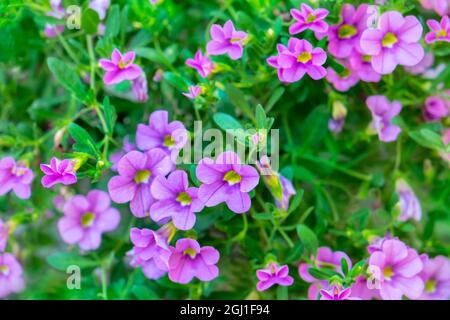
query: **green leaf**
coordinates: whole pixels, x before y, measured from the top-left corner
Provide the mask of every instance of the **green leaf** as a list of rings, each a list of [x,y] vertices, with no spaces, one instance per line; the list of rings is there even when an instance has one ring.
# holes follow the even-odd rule
[[[144,285],[134,285],[131,290],[131,292],[135,295],[137,299],[142,300],[156,300],[160,299],[158,295],[152,290],[146,286]]]
[[[180,91],[186,91],[188,86],[188,82],[183,78],[179,75],[175,73],[171,72],[164,72],[164,79],[169,83]]]
[[[98,26],[100,22],[100,19],[98,13],[94,10],[90,8],[86,8],[82,13],[81,17],[81,21],[82,29],[88,34],[93,35],[97,33],[98,31]]]
[[[218,112],[214,114],[213,118],[215,122],[221,129],[226,130],[232,130],[243,129],[242,125],[233,117],[227,114]]]
[[[59,252],[49,255],[46,259],[48,264],[54,268],[61,271],[66,271],[69,266],[74,265],[78,266],[81,269],[86,268],[90,268],[98,266],[99,264],[98,262],[89,258],[72,253]]]
[[[274,91],[266,104],[266,112],[269,112],[282,96],[284,94],[285,90],[285,88],[281,87],[278,88],[274,90],[276,91]]]
[[[155,49],[151,48],[136,48],[135,51],[137,56],[150,60],[150,61],[163,66],[170,66],[170,62],[165,55],[161,53]]]
[[[105,120],[107,129],[107,133],[112,134],[114,130],[114,127],[117,117],[116,111],[113,105],[110,104],[110,102],[109,97],[105,97],[103,101],[102,108],[104,115]]]
[[[227,84],[225,90],[231,102],[235,107],[239,109],[248,117],[254,121],[256,120],[254,115],[249,104],[248,104],[242,91],[230,84]]]
[[[320,144],[327,132],[328,131],[323,129],[327,127],[328,123],[329,112],[327,107],[323,105],[314,108],[308,115],[303,124],[301,131],[301,136],[299,140],[301,143],[301,148],[299,152],[304,152],[302,151],[309,147],[319,148]]]
[[[86,130],[75,123],[71,123],[68,128],[69,133],[76,142],[76,143],[73,147],[75,151],[82,152],[89,154],[95,157],[100,157],[100,153],[97,147],[95,142]]]
[[[348,275],[347,274],[349,271],[349,266],[347,260],[344,258],[342,258],[340,262],[341,265],[341,269],[344,275]]]
[[[120,28],[120,22],[119,24],[120,16],[120,10],[119,5],[115,4],[108,10],[108,15],[105,26],[105,37],[111,38],[115,37],[119,34]]]
[[[59,84],[63,86],[67,90],[73,94],[80,102],[84,102],[86,99],[86,92],[85,88],[77,74],[72,67],[68,65],[64,62],[56,58],[51,57],[47,59],[47,63],[50,70]]]
[[[422,128],[422,129],[414,131],[409,132],[409,136],[416,142],[420,145],[426,148],[428,148],[440,151],[440,150],[444,150],[445,147],[443,142],[441,136],[435,132],[431,130],[426,128]]]
[[[313,277],[319,280],[327,280],[331,278],[332,277],[336,276],[340,278],[342,278],[342,275],[332,270],[326,269],[308,268],[308,273]]]
[[[267,117],[263,107],[259,104],[256,107],[256,123],[257,129],[266,129],[267,123]]]
[[[288,287],[286,286],[278,286],[277,291],[277,300],[288,300]]]
[[[302,190],[301,188],[296,194],[292,200],[289,206],[288,213],[291,213],[296,210],[299,206],[303,198],[304,192],[303,188]]]
[[[308,252],[314,255],[316,254],[318,246],[318,240],[315,234],[310,228],[303,224],[298,224],[296,228],[298,236],[305,248]]]

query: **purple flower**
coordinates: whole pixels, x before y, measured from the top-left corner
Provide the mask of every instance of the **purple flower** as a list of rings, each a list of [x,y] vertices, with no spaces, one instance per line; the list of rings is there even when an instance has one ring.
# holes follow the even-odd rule
[[[23,274],[23,270],[20,264],[13,254],[8,253],[0,254],[0,298],[4,298],[12,293],[17,293],[23,290],[24,286]]]
[[[270,263],[266,269],[261,269],[256,271],[256,275],[259,281],[256,287],[259,292],[264,291],[276,284],[283,286],[291,286],[295,280],[289,275],[289,268],[287,265],[279,266],[275,263]]]
[[[196,218],[195,213],[201,211],[204,206],[203,202],[198,199],[198,188],[192,187],[188,187],[188,177],[185,171],[177,170],[173,172],[166,178],[162,176],[156,177],[151,187],[151,191],[153,198],[157,201],[150,207],[150,215],[153,220],[157,222],[162,221],[168,218],[171,218],[176,228],[182,230],[189,230],[194,226]]]
[[[371,300],[375,298],[380,299],[379,291],[375,288],[370,288],[368,282],[369,284],[371,279],[369,279],[364,276],[359,276],[355,279],[355,283],[351,285],[351,295],[350,299],[356,297],[363,300]]]
[[[346,58],[350,56],[353,50],[362,53],[360,45],[360,38],[362,33],[367,27],[367,20],[369,16],[368,4],[362,4],[355,10],[354,6],[350,4],[344,4],[341,8],[340,17],[341,15],[341,20],[337,25],[333,25],[329,27],[328,35],[329,39],[328,50],[334,56],[338,58]]]
[[[146,102],[148,99],[148,94],[147,79],[144,72],[140,76],[132,81],[132,90],[135,97],[138,102]]]
[[[105,59],[99,59],[100,66],[106,71],[106,73],[103,78],[103,80],[106,85],[110,85],[119,83],[125,80],[133,80],[139,77],[143,72],[141,68],[137,65],[133,63],[135,58],[135,51],[130,51],[126,53],[122,56],[121,52],[115,48],[111,56],[111,60]]]
[[[338,286],[334,285],[333,285],[330,290],[321,289],[319,292],[321,296],[320,300],[355,300],[355,297],[350,297],[351,295],[351,288],[347,288],[343,289]]]
[[[427,70],[433,66],[434,61],[434,57],[432,53],[426,53],[421,61],[417,64],[413,66],[409,67],[404,67],[405,70],[410,73],[414,75],[422,74],[426,72]]]
[[[174,282],[185,284],[190,282],[195,277],[202,281],[210,281],[216,278],[220,272],[216,265],[220,256],[218,251],[214,248],[210,246],[200,247],[199,243],[195,240],[187,238],[183,238],[178,240],[175,247],[171,247],[171,251],[172,253],[169,259],[169,279]]]
[[[201,77],[206,78],[212,71],[214,67],[213,63],[212,62],[207,56],[202,54],[202,50],[198,49],[194,57],[194,59],[191,58],[187,59],[185,63],[189,66],[197,70]]]
[[[404,295],[411,299],[416,299],[422,295],[424,287],[423,281],[419,275],[423,269],[423,262],[415,250],[406,246],[404,243],[396,239],[390,239],[382,242],[381,250],[373,252],[369,259],[369,270],[372,274],[379,282],[379,292],[382,299],[387,300],[400,300]]]
[[[32,170],[26,167],[20,163],[16,163],[16,161],[11,157],[6,157],[1,159],[0,160],[0,196],[12,191],[21,199],[28,199],[31,195],[31,184],[34,178]]]
[[[447,101],[439,96],[429,96],[425,101],[425,103],[424,116],[427,121],[438,121],[443,118],[448,116],[450,112],[450,101]]]
[[[125,203],[130,202],[130,209],[134,216],[141,218],[149,215],[149,210],[154,200],[151,194],[150,188],[154,178],[160,175],[165,176],[171,171],[173,165],[166,153],[162,150],[157,148],[144,153],[137,151],[131,151],[121,158],[118,164],[118,171],[119,175],[111,178],[108,184],[108,189],[112,200],[118,203]]]
[[[349,65],[352,72],[357,74],[360,80],[367,82],[379,82],[381,79],[381,75],[373,69],[371,62],[372,57],[367,55],[363,55],[354,50],[348,59]]]
[[[104,20],[106,16],[106,12],[108,9],[110,5],[110,0],[91,0],[88,7],[92,9],[98,13],[100,20]]]
[[[112,231],[117,227],[120,221],[120,215],[118,210],[111,207],[110,199],[107,193],[99,190],[91,190],[86,196],[80,195],[75,195],[64,204],[64,216],[58,222],[58,229],[63,241],[69,244],[78,244],[81,249],[85,251],[90,250],[95,250],[100,246],[102,233]]]
[[[1,218],[0,220],[0,252],[4,252],[6,248],[8,240],[9,234],[9,228],[8,224],[3,222]]]
[[[142,267],[143,274],[150,279],[158,279],[165,275],[168,271],[168,262],[171,252],[167,242],[167,239],[164,235],[164,229],[162,228],[156,232],[152,230],[144,228],[143,229],[131,228],[130,233],[130,238],[133,245],[132,250],[128,253],[132,258],[130,264],[134,267]]]
[[[48,38],[53,38],[64,31],[65,27],[64,25],[52,25],[47,23],[44,28],[44,35]]]
[[[117,167],[118,163],[123,156],[127,153],[131,151],[135,150],[136,147],[134,143],[131,143],[128,136],[125,136],[124,140],[123,138],[123,144],[122,149],[110,155],[109,161],[112,163],[111,170],[113,171],[117,171]]]
[[[267,63],[278,70],[278,76],[281,81],[290,83],[298,81],[307,73],[313,80],[318,80],[326,76],[326,69],[322,66],[325,62],[327,57],[325,51],[320,48],[313,48],[311,44],[307,41],[294,38],[290,38],[287,47],[281,44],[277,44],[278,56],[272,56],[267,59]]]
[[[419,275],[424,283],[424,290],[422,295],[417,299],[424,300],[446,300],[450,299],[450,260],[446,257],[442,256],[438,256],[434,258],[430,258],[426,255],[422,255],[421,258],[424,265],[422,272]]]
[[[224,152],[219,155],[215,161],[209,158],[203,158],[199,163],[196,169],[196,175],[199,181],[203,183],[200,187],[198,193],[198,197],[208,207],[212,207],[224,202],[230,210],[236,213],[243,213],[249,210],[251,205],[251,200],[248,193],[256,187],[259,182],[259,175],[255,168],[251,166],[241,164],[241,160],[237,154],[233,152]]]
[[[420,0],[421,3],[424,8],[430,10],[434,10],[438,15],[442,16],[450,14],[450,1],[448,0]]]
[[[203,89],[201,86],[189,86],[188,89],[189,92],[185,93],[183,92],[182,94],[190,99],[194,99],[196,98],[202,93]]]
[[[409,16],[403,17],[399,12],[393,11],[388,11],[381,15],[378,28],[365,30],[362,34],[360,44],[365,54],[372,55],[371,63],[375,71],[382,74],[388,74],[394,71],[397,65],[413,66],[420,62],[424,56],[424,50],[418,42],[421,37],[423,29],[418,19],[414,16]]]
[[[207,44],[207,53],[210,55],[217,55],[228,54],[229,57],[234,60],[241,58],[243,53],[243,42],[247,37],[247,33],[243,31],[236,31],[232,21],[228,19],[222,28],[220,25],[214,24],[210,28],[211,40]]]
[[[44,175],[41,180],[42,185],[46,188],[50,188],[56,184],[61,183],[64,185],[69,185],[73,184],[77,182],[77,177],[74,169],[72,160],[67,159],[61,160],[55,157],[53,157],[50,162],[50,164],[41,164],[40,167]]]
[[[65,11],[63,6],[62,5],[62,0],[50,0],[50,4],[52,9],[51,11],[46,13],[46,15],[57,19],[62,19],[65,15]],[[46,23],[45,26],[44,31],[44,35],[49,38],[52,38],[63,32],[65,28],[64,24],[52,25],[54,24]]]
[[[437,41],[441,41],[450,42],[450,20],[449,16],[443,16],[441,19],[440,24],[437,20],[431,19],[427,20],[427,24],[431,31],[425,35],[425,42],[429,44]]]
[[[187,141],[187,132],[183,124],[179,121],[168,122],[168,112],[164,110],[159,110],[153,112],[150,116],[149,121],[149,125],[139,124],[137,128],[136,139],[136,143],[139,149],[144,150],[150,150],[154,148],[160,148],[170,154],[172,161],[175,162],[175,159],[178,155],[180,150],[183,148]]]
[[[303,2],[300,7],[300,10],[296,9],[290,9],[291,16],[297,21],[291,25],[288,32],[292,35],[300,33],[307,29],[310,29],[314,32],[317,39],[321,38],[320,34],[326,33],[328,30],[328,24],[323,20],[328,16],[329,12],[328,10],[320,8],[315,10]]]
[[[396,191],[399,197],[400,215],[398,218],[399,221],[405,221],[411,218],[415,220],[420,221],[422,214],[421,206],[419,201],[413,190],[411,188],[404,180],[400,179],[396,182]]]
[[[366,99],[366,103],[372,114],[372,126],[377,132],[380,140],[386,142],[396,141],[398,134],[401,132],[401,128],[393,124],[392,125],[392,120],[395,116],[399,114],[402,108],[401,104],[397,101],[389,102],[385,96],[378,95],[374,96],[370,96]]]
[[[327,69],[327,74],[326,78],[333,86],[337,90],[343,92],[347,91],[354,86],[359,82],[359,78],[358,74],[350,69],[348,64],[341,73],[337,73],[333,68],[329,67]]]

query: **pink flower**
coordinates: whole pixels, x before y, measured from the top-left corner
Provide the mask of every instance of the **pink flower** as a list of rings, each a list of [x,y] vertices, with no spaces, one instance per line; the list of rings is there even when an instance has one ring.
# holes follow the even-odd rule
[[[409,67],[404,67],[405,70],[410,73],[414,75],[422,74],[426,72],[429,68],[431,68],[434,62],[434,57],[432,53],[426,53],[421,61],[417,64],[413,66]]]
[[[54,156],[49,163],[51,164],[41,164],[40,167],[44,175],[41,180],[42,185],[46,188],[50,188],[56,184],[61,183],[64,185],[69,185],[73,184],[77,182],[77,177],[74,169],[72,160],[68,159],[60,160]]]
[[[441,19],[440,24],[437,20],[431,19],[427,20],[427,24],[431,31],[425,35],[425,40],[428,44],[433,43],[437,41],[441,41],[450,42],[450,20],[449,16],[443,16]]]
[[[9,228],[8,224],[3,222],[1,218],[0,220],[0,252],[4,252],[6,248],[8,240],[9,234]]]
[[[145,73],[142,73],[140,76],[132,81],[132,90],[135,97],[138,102],[145,102],[148,100],[148,96],[147,79]]]
[[[321,289],[319,293],[321,294],[321,296],[320,300],[359,300],[359,298],[353,297],[351,297],[351,292],[352,294],[351,288],[347,288],[343,289],[338,286],[334,285],[329,290]]]
[[[370,96],[366,99],[366,103],[372,114],[372,121],[371,125],[377,132],[380,140],[384,142],[391,142],[396,140],[401,130],[399,126],[392,124],[392,119],[401,112],[402,106],[398,101],[389,102],[385,96],[377,95],[375,96]]]
[[[256,287],[259,292],[264,291],[276,284],[283,286],[291,286],[295,280],[289,275],[289,268],[287,265],[279,266],[275,263],[270,263],[266,269],[261,269],[256,271],[256,275],[259,281]]]
[[[403,17],[399,12],[393,11],[388,11],[381,15],[378,28],[365,30],[362,34],[360,42],[361,47],[364,53],[372,56],[372,65],[375,71],[382,74],[388,74],[394,71],[397,65],[413,66],[420,62],[424,56],[424,51],[422,47],[418,42],[421,37],[423,29],[417,18],[413,16],[409,16]]]
[[[127,135],[123,140],[123,142],[122,149],[114,153],[109,157],[109,161],[112,163],[111,170],[116,172],[118,163],[123,156],[127,153],[136,149],[136,147],[134,143],[130,142],[129,137]]]
[[[351,70],[358,75],[359,79],[365,82],[380,82],[382,75],[377,72],[373,69],[371,62],[372,57],[367,55],[360,54],[358,51],[354,50],[348,59],[349,65]]]
[[[23,271],[22,267],[19,262],[13,254],[8,253],[0,254],[0,298],[4,298],[12,293],[18,293],[23,290],[24,286]]]
[[[202,50],[198,49],[194,57],[194,59],[190,58],[186,60],[186,65],[187,65],[197,70],[200,75],[204,78],[208,76],[212,71],[214,67],[213,63],[212,62],[207,56],[202,54]]]
[[[450,0],[420,0],[421,3],[424,8],[430,10],[434,10],[438,15],[442,16],[450,14]]]
[[[273,56],[268,58],[267,61],[270,65],[278,70],[278,76],[280,81],[290,83],[298,81],[307,73],[313,80],[318,80],[326,76],[326,69],[322,66],[325,62],[327,57],[325,51],[320,48],[313,48],[311,44],[307,41],[294,38],[290,38],[287,47],[281,44],[277,44],[278,56]]]
[[[0,196],[12,191],[21,199],[26,199],[30,198],[31,194],[31,184],[34,178],[32,170],[26,167],[20,163],[16,163],[16,161],[11,157],[7,157],[0,159]]]
[[[94,10],[98,13],[100,20],[104,20],[106,16],[106,13],[110,5],[110,0],[91,0],[88,7]]]
[[[434,258],[430,258],[426,255],[421,255],[422,262],[424,263],[424,267],[422,271],[419,275],[424,283],[424,290],[422,295],[417,299],[424,300],[446,300],[450,299],[450,260],[446,257],[442,256],[438,256]]]
[[[412,189],[405,180],[399,179],[396,183],[396,191],[399,197],[400,215],[398,218],[399,221],[405,221],[411,218],[415,220],[420,221],[422,215],[422,211],[421,206],[419,200]]]
[[[289,27],[289,33],[292,35],[297,34],[307,29],[310,29],[314,32],[317,39],[321,38],[321,34],[328,32],[328,24],[323,20],[328,16],[329,12],[328,10],[320,8],[315,10],[303,2],[300,7],[300,10],[296,9],[291,9],[290,13],[292,17],[297,21]]]
[[[379,290],[375,288],[371,288],[369,285],[371,279],[368,279],[364,276],[359,276],[355,279],[355,283],[351,285],[351,297],[357,297],[363,300],[371,300],[375,298],[380,300],[379,291]]]
[[[344,67],[344,71],[339,74],[333,68],[329,67],[327,69],[327,74],[326,79],[333,85],[336,90],[343,92],[347,91],[354,86],[359,82],[359,77],[357,73],[352,71],[347,64],[348,66]]]
[[[50,0],[50,4],[52,9],[51,11],[46,13],[46,15],[57,19],[62,19],[65,15],[65,10],[63,6],[62,5],[62,0]],[[51,38],[55,37],[59,34],[63,32],[65,28],[64,23],[55,25],[48,23],[45,24],[44,34],[46,37]]]
[[[190,99],[194,99],[196,98],[202,93],[203,89],[202,87],[198,86],[189,86],[188,89],[189,92],[185,93],[183,92],[182,94]]]
[[[120,215],[118,210],[110,207],[110,199],[107,193],[99,190],[93,190],[88,193],[86,197],[81,195],[76,195],[67,201],[64,206],[64,216],[58,222],[58,230],[65,243],[72,244],[78,244],[82,250],[95,250],[100,246],[102,233],[112,231],[117,227],[120,221]]]
[[[445,117],[447,117],[450,113],[450,100],[446,100],[446,99],[439,96],[429,96],[425,101],[424,117],[428,121],[438,121]]]
[[[143,72],[141,68],[137,65],[133,63],[135,58],[135,52],[131,51],[126,53],[122,56],[121,52],[115,48],[111,56],[111,60],[105,59],[99,59],[100,66],[106,71],[106,73],[103,78],[103,80],[106,85],[110,85],[119,83],[125,80],[133,80],[139,77]]]
[[[210,55],[217,55],[228,54],[231,59],[235,60],[241,58],[243,53],[243,42],[247,37],[247,33],[243,31],[236,31],[232,21],[228,20],[223,27],[217,24],[213,24],[210,31],[211,37],[212,39],[208,42],[207,47],[207,53]]]

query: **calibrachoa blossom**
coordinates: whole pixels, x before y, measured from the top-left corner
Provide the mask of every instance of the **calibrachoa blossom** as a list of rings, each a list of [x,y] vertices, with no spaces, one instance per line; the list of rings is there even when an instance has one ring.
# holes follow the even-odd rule
[[[147,79],[144,72],[140,76],[132,81],[132,90],[135,97],[138,102],[146,102],[148,99],[148,94]]]
[[[18,293],[22,291],[24,287],[23,273],[23,269],[19,262],[13,254],[7,253],[0,254],[0,298],[3,298],[13,293]]]
[[[214,67],[214,66],[211,60],[205,55],[203,55],[201,50],[199,48],[196,53],[193,60],[192,58],[187,59],[185,63],[189,66],[197,70],[201,77],[205,78],[206,77],[211,73]]]
[[[327,74],[326,78],[333,86],[337,90],[343,92],[347,91],[354,86],[359,82],[359,77],[357,73],[353,71],[347,66],[341,73],[336,72],[333,68],[329,67],[327,69]]]
[[[379,282],[379,292],[382,299],[387,300],[400,300],[404,295],[411,299],[417,299],[422,295],[424,288],[424,283],[419,275],[423,269],[423,263],[420,257],[414,249],[407,247],[402,241],[395,239],[390,239],[383,242],[381,246],[381,250],[376,251],[372,253],[369,259],[369,268],[374,276]]]
[[[377,132],[380,140],[386,142],[396,141],[398,135],[401,131],[401,128],[393,124],[392,125],[392,120],[395,116],[399,114],[402,108],[401,104],[397,101],[389,102],[385,96],[376,95],[378,96],[371,96],[366,99],[366,103],[372,114],[372,121],[371,125]]]
[[[12,191],[16,194],[16,196],[22,199],[28,199],[31,195],[31,184],[34,178],[32,170],[20,163],[16,163],[16,161],[11,157],[7,157],[0,159],[0,196]]]
[[[411,218],[415,220],[420,221],[422,214],[421,206],[419,201],[417,197],[412,189],[405,180],[399,179],[396,183],[396,191],[399,197],[400,216],[398,218],[399,221],[405,221]]]
[[[119,83],[125,80],[133,80],[139,77],[143,72],[141,68],[138,65],[134,64],[135,55],[135,51],[130,51],[122,55],[118,49],[114,49],[111,56],[111,60],[105,59],[100,59],[99,61],[100,65],[106,72],[103,78],[104,83],[107,85],[111,85]]]
[[[151,184],[156,177],[160,175],[165,176],[171,171],[173,165],[170,159],[164,151],[158,148],[143,153],[138,151],[131,151],[121,158],[118,164],[118,171],[119,175],[111,178],[108,184],[108,189],[112,200],[118,203],[125,203],[130,202],[130,209],[134,216],[141,218],[149,215],[149,211],[150,207],[154,201],[150,190]]]
[[[4,252],[6,248],[8,240],[9,234],[9,227],[6,222],[5,224],[0,217],[0,252]]]
[[[313,48],[311,44],[307,41],[294,38],[290,38],[287,47],[281,44],[277,44],[278,56],[273,56],[268,58],[267,61],[270,65],[278,70],[278,76],[280,81],[290,83],[298,81],[303,77],[306,72],[313,80],[318,80],[326,76],[326,69],[322,66],[325,62],[327,57],[325,51],[320,48]]]
[[[150,116],[149,121],[149,125],[139,124],[137,128],[136,137],[136,143],[139,149],[144,150],[150,150],[154,148],[161,148],[171,155],[172,160],[174,160],[187,141],[187,131],[184,126],[180,121],[176,121],[168,122],[168,112],[164,110],[156,110]]]
[[[426,72],[427,70],[433,66],[434,61],[434,57],[432,53],[426,53],[421,61],[417,64],[413,66],[409,67],[404,67],[405,70],[410,73],[414,75],[422,74]]]
[[[194,99],[196,98],[202,93],[203,89],[201,86],[190,86],[188,87],[188,91],[187,93],[183,92],[182,94],[188,98],[190,99]]]
[[[450,100],[447,100],[439,96],[429,96],[425,101],[424,117],[428,121],[438,121],[443,118],[446,117],[450,114]],[[450,96],[447,98],[450,99]]]
[[[223,27],[217,24],[213,24],[210,29],[211,39],[207,44],[206,50],[209,55],[217,55],[228,54],[231,59],[235,60],[241,58],[243,53],[243,42],[247,37],[247,33],[243,31],[237,31],[234,26],[232,20],[227,20]]]
[[[371,61],[372,57],[370,56],[361,54],[354,50],[348,59],[349,65],[352,73],[356,73],[360,80],[367,82],[380,82],[382,75],[374,70],[372,66]]]
[[[343,289],[338,286],[334,285],[328,290],[322,289],[319,292],[321,296],[320,300],[355,300],[355,297],[351,297],[351,288],[345,288]]]
[[[58,222],[58,229],[61,236],[64,241],[69,244],[78,244],[80,248],[85,251],[97,249],[101,243],[101,237],[104,232],[112,231],[117,228],[120,221],[120,215],[118,210],[111,207],[110,199],[107,193],[99,190],[91,190],[86,196],[80,195],[75,195],[64,204],[64,216]]]
[[[301,32],[307,29],[312,30],[315,34],[316,38],[321,38],[320,34],[326,33],[328,30],[328,24],[323,20],[328,16],[329,12],[328,10],[320,8],[315,10],[306,4],[301,2],[300,10],[296,9],[290,9],[291,16],[297,21],[289,27],[289,33],[293,35]]]
[[[198,199],[198,188],[188,186],[189,182],[187,172],[180,170],[176,170],[166,178],[162,176],[156,177],[151,187],[151,192],[155,202],[150,209],[150,215],[153,220],[157,222],[170,218],[177,229],[184,230],[189,230],[194,226],[196,218],[195,213],[201,211],[204,206],[203,202]]]
[[[443,18],[442,16],[440,23],[436,20],[432,19],[427,20],[427,24],[431,31],[425,35],[425,41],[428,43],[433,43],[437,41],[441,41],[450,42],[450,20],[449,16],[444,16]]]
[[[72,160],[68,159],[59,160],[58,158],[54,157],[50,160],[50,164],[41,164],[40,167],[44,175],[41,180],[42,185],[46,188],[50,188],[56,184],[60,183],[64,185],[69,185],[73,184],[77,182],[77,177],[74,168]]]
[[[256,275],[259,281],[256,287],[258,291],[264,291],[276,284],[283,286],[291,286],[295,280],[289,275],[289,269],[288,265],[279,266],[279,265],[275,263],[271,263],[264,269],[260,269],[256,271]]]
[[[426,300],[446,300],[450,299],[450,260],[446,257],[442,256],[438,256],[434,258],[430,258],[426,255],[422,255],[421,258],[424,265],[422,272],[419,275],[424,283],[424,290],[422,295],[417,299]]]
[[[131,151],[136,149],[135,143],[131,143],[128,136],[124,136],[126,137],[123,140],[123,142],[122,149],[110,155],[109,161],[112,163],[111,170],[116,171],[117,171],[117,167],[118,163],[123,156],[127,153]]]
[[[421,61],[424,56],[424,50],[418,42],[421,37],[423,29],[418,19],[414,16],[409,16],[403,17],[398,11],[388,11],[381,15],[378,28],[365,30],[361,36],[360,44],[364,53],[372,56],[371,62],[374,70],[382,74],[388,74],[394,71],[397,65],[413,66]]]
[[[442,16],[450,14],[450,0],[420,0],[420,2],[424,8],[430,10],[434,10],[438,15]]]
[[[219,253],[215,248],[208,246],[200,247],[199,243],[195,240],[187,238],[177,240],[175,247],[171,247],[171,255],[169,259],[169,279],[175,282],[185,284],[190,282],[195,277],[202,281],[210,281],[216,278],[219,274],[219,270],[216,265],[220,257]]]
[[[199,163],[196,169],[196,175],[199,181],[203,183],[200,187],[198,193],[199,199],[204,202],[207,207],[215,206],[225,201],[228,208],[236,213],[243,213],[249,211],[251,204],[251,200],[248,193],[256,187],[259,182],[259,175],[256,169],[249,165],[242,164],[238,154],[228,151],[220,154],[215,161],[210,158],[203,158]]]

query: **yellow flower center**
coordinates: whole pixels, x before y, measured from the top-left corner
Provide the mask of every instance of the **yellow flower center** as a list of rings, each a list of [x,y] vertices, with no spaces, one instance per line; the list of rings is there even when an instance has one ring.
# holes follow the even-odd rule
[[[241,39],[239,38],[231,38],[230,41],[230,43],[237,43],[241,41]]]
[[[428,293],[433,293],[436,289],[436,284],[437,284],[435,280],[431,279],[429,279],[425,284],[425,291]]]
[[[140,184],[141,183],[146,183],[148,182],[151,175],[151,174],[150,170],[139,170],[135,175],[134,179],[136,183]]]
[[[233,170],[231,170],[225,174],[223,180],[227,182],[228,182],[229,185],[233,185],[240,182],[242,179],[242,177],[237,173]]]
[[[88,227],[92,225],[95,219],[95,214],[91,212],[86,212],[88,213],[83,214],[81,218],[81,223],[83,227]]]
[[[441,29],[440,31],[436,32],[436,36],[439,38],[442,37],[446,37],[447,35],[447,33],[445,29]]]
[[[183,206],[186,206],[192,203],[192,198],[186,192],[182,192],[177,196],[176,200]]]
[[[312,15],[314,14],[309,14],[306,20],[306,23],[311,23],[315,21],[316,20],[316,16]]]
[[[164,138],[163,145],[167,147],[173,147],[175,145],[175,141],[172,137],[171,135],[166,135]]]
[[[348,39],[352,37],[357,34],[357,30],[354,26],[346,24],[345,24],[341,26],[338,31],[338,37],[341,39]]]
[[[302,63],[306,63],[312,59],[312,55],[308,52],[305,51],[303,52],[297,57],[297,61]]]
[[[384,278],[385,278],[389,280],[394,274],[393,269],[392,271],[392,267],[386,267],[383,271]]]
[[[119,65],[119,69],[123,69],[127,67],[129,64],[129,62],[124,62],[122,58],[119,62],[118,67]]]
[[[9,266],[5,265],[0,265],[0,274],[6,275],[8,274],[10,269]]]
[[[389,32],[383,37],[382,42],[383,47],[393,48],[391,47],[398,42],[398,40],[395,34]]]
[[[195,258],[197,253],[196,252],[194,249],[190,248],[189,248],[183,251],[184,256],[185,255],[189,255],[191,258]]]
[[[366,62],[371,62],[371,58],[373,58],[369,55],[363,55],[362,58],[363,61]]]

